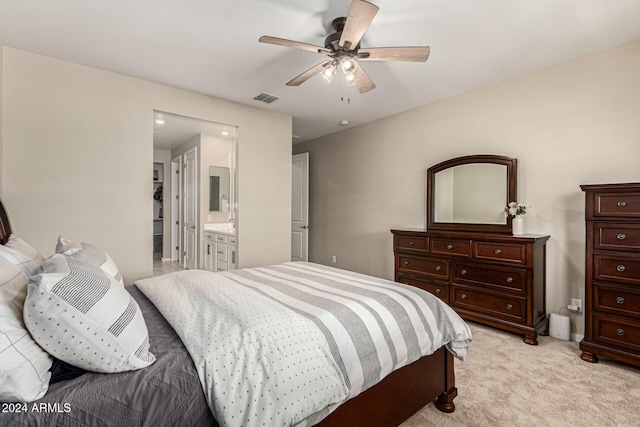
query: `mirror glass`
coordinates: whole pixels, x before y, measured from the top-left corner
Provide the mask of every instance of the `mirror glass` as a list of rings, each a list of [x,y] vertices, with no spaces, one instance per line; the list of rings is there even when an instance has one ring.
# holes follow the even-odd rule
[[[506,224],[507,218],[504,212],[507,189],[507,166],[499,164],[473,163],[452,167],[435,173],[434,193],[435,202],[434,217],[435,222],[486,224]]]
[[[209,211],[229,212],[230,202],[230,170],[228,167],[210,166],[209,169]]]
[[[427,171],[427,229],[434,230],[511,233],[512,218],[505,214],[504,209],[509,201],[517,201],[517,159],[508,157],[495,155],[475,155],[451,159],[430,167]]]

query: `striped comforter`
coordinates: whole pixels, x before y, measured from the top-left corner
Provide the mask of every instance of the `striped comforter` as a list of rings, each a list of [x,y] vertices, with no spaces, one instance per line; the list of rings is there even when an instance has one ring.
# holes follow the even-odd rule
[[[310,425],[317,423],[345,401],[377,383],[391,372],[437,350],[444,345],[459,359],[464,360],[471,338],[470,329],[452,309],[430,294],[419,289],[385,280],[316,264],[295,262],[260,268],[243,269],[217,273],[194,270],[177,272],[139,281],[135,284],[154,304],[177,332],[194,360],[211,410],[221,426]]]

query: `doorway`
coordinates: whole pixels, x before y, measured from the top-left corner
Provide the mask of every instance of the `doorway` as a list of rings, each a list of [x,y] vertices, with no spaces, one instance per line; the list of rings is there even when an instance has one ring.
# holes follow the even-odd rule
[[[163,271],[177,269],[165,264],[175,263],[176,267],[194,269],[203,265],[205,223],[230,222],[238,226],[236,219],[237,211],[237,168],[235,163],[237,146],[237,130],[235,126],[226,125],[154,110],[153,118],[154,164],[159,163],[164,175],[162,210],[163,215],[160,219],[155,213],[158,209],[154,205],[154,234],[159,226],[163,233],[162,255]],[[228,167],[231,192],[226,193],[224,203],[219,205],[227,208],[212,212],[209,193],[211,165]],[[154,259],[154,271],[158,259]]]

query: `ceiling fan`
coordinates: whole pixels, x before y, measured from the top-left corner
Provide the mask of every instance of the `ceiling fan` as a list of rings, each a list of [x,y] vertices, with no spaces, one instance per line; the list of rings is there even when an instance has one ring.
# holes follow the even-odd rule
[[[259,38],[259,42],[289,47],[327,55],[330,59],[320,63],[287,82],[287,86],[298,86],[316,74],[320,74],[329,83],[341,69],[348,85],[357,87],[360,93],[365,93],[375,88],[375,84],[359,64],[358,61],[398,61],[427,62],[431,49],[427,46],[402,47],[360,48],[360,41],[380,8],[364,0],[353,0],[347,17],[340,17],[333,20],[332,26],[335,31],[325,39],[324,47],[296,41],[270,36],[263,36]]]

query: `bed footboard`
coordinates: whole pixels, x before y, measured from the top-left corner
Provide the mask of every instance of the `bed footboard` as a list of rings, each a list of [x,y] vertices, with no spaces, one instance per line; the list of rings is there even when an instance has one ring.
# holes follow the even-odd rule
[[[455,410],[453,400],[457,394],[454,371],[454,357],[443,347],[432,355],[423,357],[417,361],[390,374],[384,380],[342,405],[334,412],[322,421],[318,426],[353,426],[360,425],[397,426],[432,401],[439,410],[449,413]]]

